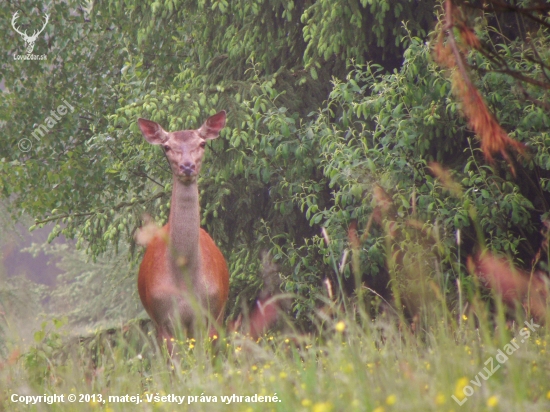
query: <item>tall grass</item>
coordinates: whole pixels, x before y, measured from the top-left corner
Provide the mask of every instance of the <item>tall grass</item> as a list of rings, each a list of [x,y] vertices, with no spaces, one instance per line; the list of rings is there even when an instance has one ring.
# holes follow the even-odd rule
[[[431,314],[413,331],[389,311],[374,320],[357,313],[338,311],[338,306],[333,304],[331,317],[316,316],[317,332],[307,335],[291,332],[264,335],[256,342],[236,333],[218,339],[214,345],[210,339],[178,339],[177,346],[181,356],[171,363],[158,347],[150,330],[141,323],[132,323],[119,329],[98,333],[84,339],[70,338],[70,328],[61,321],[45,325],[35,334],[36,343],[24,352],[12,341],[9,354],[0,365],[0,411],[132,411],[136,410],[153,411],[377,411],[545,411],[550,409],[550,356],[547,350],[549,338],[546,328],[540,327],[527,338],[521,315],[517,315],[515,322],[505,322],[502,305],[494,318],[482,304],[475,311],[487,316],[463,316],[461,325],[437,305],[429,308]],[[27,405],[11,401],[13,395],[65,395],[65,403]],[[222,403],[222,396],[276,396],[277,402],[242,402],[233,397],[232,403]],[[147,394],[162,396],[171,395],[186,396],[182,405],[167,401],[147,402]],[[501,365],[494,357],[514,338],[518,347]],[[115,402],[110,396],[125,396],[139,395],[142,403]],[[479,387],[472,383],[480,371],[487,377],[491,358],[495,372],[486,380],[478,377]],[[453,398],[452,394],[461,402],[465,399],[464,386],[470,386],[474,392],[461,407]],[[68,394],[78,395],[75,403],[67,402]],[[197,397],[189,404],[189,396]]]

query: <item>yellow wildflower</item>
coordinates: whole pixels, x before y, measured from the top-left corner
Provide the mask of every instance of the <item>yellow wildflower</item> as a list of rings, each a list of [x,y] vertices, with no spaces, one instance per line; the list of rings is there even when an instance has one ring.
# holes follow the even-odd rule
[[[344,322],[343,321],[339,321],[335,326],[335,330],[338,332],[342,333],[345,330],[346,326]]]
[[[468,382],[468,378],[464,377],[462,377],[457,381],[454,394],[456,398],[460,400],[464,399],[466,395],[464,394],[463,389],[467,386]]]
[[[494,395],[487,399],[487,405],[489,408],[493,408],[494,407],[498,404],[498,400],[497,396],[494,396]]]
[[[332,403],[328,402],[323,402],[325,403],[317,403],[313,406],[312,411],[313,412],[331,412],[333,408],[333,407]]]

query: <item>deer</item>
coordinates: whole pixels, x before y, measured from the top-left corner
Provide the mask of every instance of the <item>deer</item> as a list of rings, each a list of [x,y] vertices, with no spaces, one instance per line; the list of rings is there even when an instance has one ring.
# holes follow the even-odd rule
[[[156,122],[139,117],[138,125],[146,141],[152,144],[161,146],[171,168],[173,185],[168,223],[157,231],[148,242],[138,273],[138,290],[141,301],[147,313],[153,321],[160,345],[165,342],[169,354],[173,355],[173,339],[178,326],[190,337],[200,321],[210,320],[210,337],[214,336],[217,327],[222,323],[229,290],[229,271],[223,255],[207,232],[200,227],[200,209],[197,179],[199,175],[207,141],[217,138],[226,121],[226,111],[221,111],[207,119],[199,129],[167,132]]]
[[[38,35],[42,33],[46,26],[49,20],[49,15],[45,13],[45,20],[43,25],[40,30],[35,30],[31,36],[27,35],[26,31],[22,32],[16,27],[15,23],[19,16],[19,10],[13,16],[11,21],[13,29],[22,36],[26,44],[26,50],[27,54],[32,54]]]

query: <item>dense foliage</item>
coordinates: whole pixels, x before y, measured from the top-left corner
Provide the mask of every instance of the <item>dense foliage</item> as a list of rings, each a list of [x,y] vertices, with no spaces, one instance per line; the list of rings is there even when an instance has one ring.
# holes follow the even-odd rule
[[[268,248],[281,268],[282,290],[296,294],[292,313],[299,317],[313,308],[325,277],[352,291],[349,227],[356,221],[360,237],[358,276],[369,285],[385,286],[390,276],[402,275],[394,291],[409,292],[420,280],[409,256],[425,257],[422,282],[435,277],[446,291],[463,271],[464,256],[481,246],[480,232],[488,248],[509,254],[528,267],[541,245],[542,222],[547,219],[550,196],[549,111],[525,98],[509,74],[491,71],[494,63],[479,52],[468,53],[469,62],[485,69],[473,78],[499,121],[514,139],[529,145],[529,155],[516,159],[515,176],[505,162],[488,165],[452,91],[447,69],[432,62],[429,32],[443,23],[438,1],[337,0],[197,1],[170,0],[149,2],[143,0],[76,2],[13,2],[0,5],[0,23],[7,34],[1,48],[5,56],[23,52],[23,41],[8,25],[15,10],[23,10],[22,24],[31,23],[46,9],[52,17],[35,49],[48,55],[47,61],[4,60],[0,67],[7,90],[0,106],[3,140],[0,146],[0,190],[15,214],[30,213],[40,223],[57,222],[51,237],[63,232],[95,256],[132,241],[146,211],[164,223],[169,209],[170,175],[161,152],[143,141],[135,120],[141,116],[161,123],[168,131],[198,127],[207,115],[223,108],[229,112],[228,126],[208,148],[200,183],[203,224],[221,246],[229,262],[232,279],[232,303],[251,298],[258,287],[259,253]],[[481,39],[502,42],[494,48],[517,69],[536,77],[549,74],[521,50],[526,42],[522,32],[512,39],[494,34],[503,17],[486,10],[472,17],[472,24]],[[76,108],[38,141],[30,134],[65,99]],[[430,173],[429,164],[434,161],[447,168],[461,187],[451,192]],[[548,32],[544,26],[529,35],[547,60]],[[392,205],[372,226],[369,219],[381,204],[380,192]],[[545,88],[530,87],[530,98],[547,101]],[[29,138],[34,146],[26,153],[16,147],[21,138]],[[471,226],[474,209],[481,229],[477,235]],[[462,230],[462,253],[455,243],[456,230]],[[386,264],[388,256],[401,255],[393,268]],[[323,226],[328,234],[328,243],[320,233]]]

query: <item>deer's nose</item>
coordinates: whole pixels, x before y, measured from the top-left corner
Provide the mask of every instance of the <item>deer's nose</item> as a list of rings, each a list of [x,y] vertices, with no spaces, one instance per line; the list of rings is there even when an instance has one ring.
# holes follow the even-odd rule
[[[194,163],[189,162],[185,162],[182,164],[180,164],[180,169],[185,175],[190,176],[195,171],[196,167]]]

